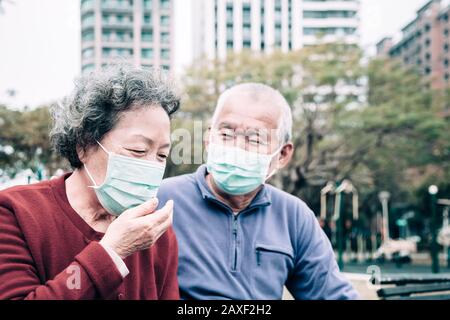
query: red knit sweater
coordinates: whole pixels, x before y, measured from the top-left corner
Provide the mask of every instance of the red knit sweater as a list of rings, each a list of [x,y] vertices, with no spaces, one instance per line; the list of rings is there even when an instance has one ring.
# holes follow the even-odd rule
[[[170,229],[149,249],[133,254],[124,260],[130,272],[123,280],[113,261],[108,254],[98,242],[104,234],[95,231],[77,214],[69,204],[65,189],[65,180],[70,174],[63,177],[27,186],[18,186],[0,192],[0,299],[178,299],[177,262],[178,249],[174,232]]]

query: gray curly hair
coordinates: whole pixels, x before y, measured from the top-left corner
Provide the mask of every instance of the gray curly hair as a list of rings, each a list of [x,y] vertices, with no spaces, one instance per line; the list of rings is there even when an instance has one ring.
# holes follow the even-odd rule
[[[162,71],[155,69],[142,69],[128,65],[115,65],[84,76],[77,80],[73,93],[52,108],[53,127],[50,133],[50,140],[55,151],[68,160],[73,168],[79,168],[83,165],[77,154],[77,149],[85,150],[91,146],[96,145],[96,141],[100,141],[117,123],[121,114],[134,108],[149,106],[161,106],[170,117],[180,107],[180,98],[172,82]]]

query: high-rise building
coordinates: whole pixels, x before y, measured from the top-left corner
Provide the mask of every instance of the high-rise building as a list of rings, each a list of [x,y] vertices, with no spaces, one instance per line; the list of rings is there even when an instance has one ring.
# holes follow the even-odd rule
[[[446,0],[430,0],[422,7],[417,12],[417,16],[403,28],[400,41],[394,42],[390,37],[382,39],[377,45],[378,54],[400,59],[403,64],[417,68],[425,78],[429,79],[432,89],[441,89],[449,86],[450,76],[450,1]]]
[[[206,57],[211,58],[225,58],[228,51],[239,52],[244,49],[250,49],[256,52],[264,52],[269,53],[278,48],[285,52],[316,44],[320,41],[327,42],[340,40],[352,44],[359,44],[359,13],[360,5],[359,0],[192,0],[194,7],[193,12],[194,58]]]
[[[98,69],[110,63],[123,62],[131,63],[137,66],[150,67],[160,67],[171,70],[173,62],[173,0],[81,0],[81,67],[83,73]]]

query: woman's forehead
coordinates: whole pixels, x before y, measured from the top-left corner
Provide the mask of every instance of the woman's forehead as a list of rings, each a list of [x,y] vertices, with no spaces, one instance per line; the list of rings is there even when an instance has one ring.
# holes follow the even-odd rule
[[[141,108],[125,112],[121,116],[117,123],[115,128],[111,132],[111,134],[115,134],[123,139],[127,139],[131,138],[144,141],[144,142],[153,141],[159,141],[163,143],[170,143],[170,120],[166,112],[161,108],[152,108]]]

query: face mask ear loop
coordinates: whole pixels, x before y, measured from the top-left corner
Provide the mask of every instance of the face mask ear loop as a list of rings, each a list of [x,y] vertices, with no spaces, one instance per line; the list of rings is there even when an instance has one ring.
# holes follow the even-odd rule
[[[83,165],[84,167],[88,175],[88,176],[94,185],[95,186],[89,186],[87,187],[93,188],[98,186],[92,176],[87,168],[87,167],[84,163]],[[110,154],[106,149],[100,142],[96,140],[97,144],[103,149],[103,151],[109,155]]]
[[[95,181],[87,168],[87,167],[84,163],[83,165],[88,175],[88,176],[94,185],[95,186],[87,186],[91,188],[97,187],[97,185]]]
[[[96,141],[98,144],[103,150],[103,151],[109,155],[110,153],[101,143],[96,140]]]
[[[277,164],[277,167],[269,174],[265,180],[265,184],[279,169]],[[272,158],[277,154],[283,149],[284,145],[283,145],[275,151],[271,156]]]

